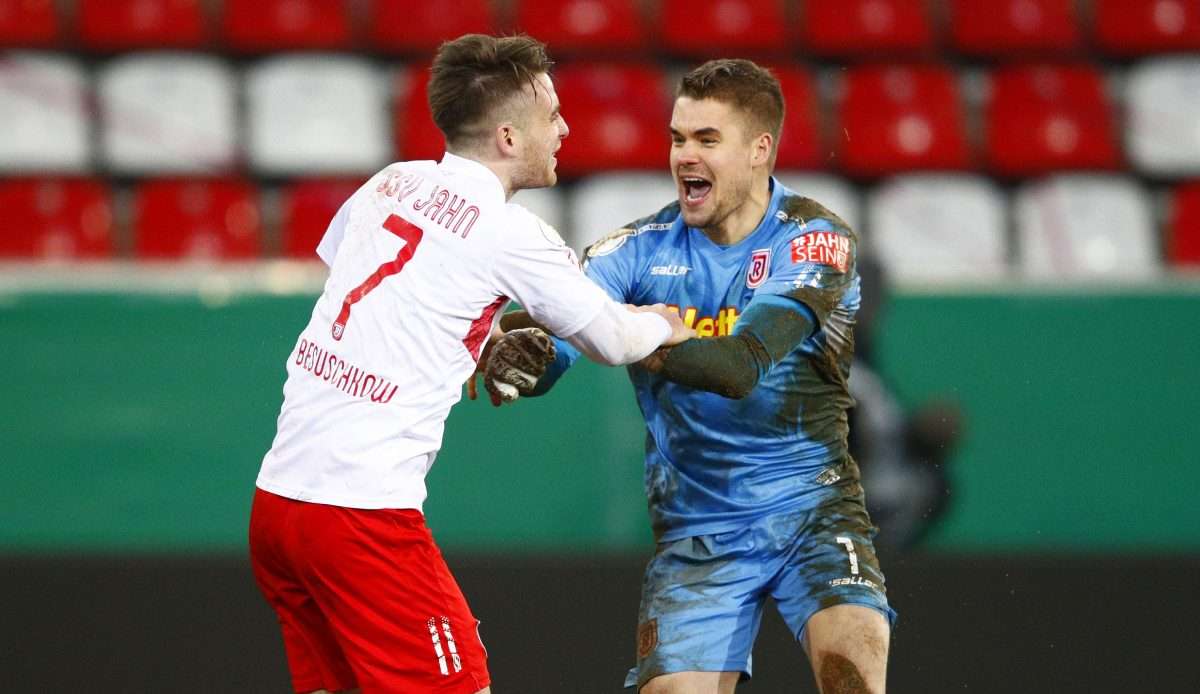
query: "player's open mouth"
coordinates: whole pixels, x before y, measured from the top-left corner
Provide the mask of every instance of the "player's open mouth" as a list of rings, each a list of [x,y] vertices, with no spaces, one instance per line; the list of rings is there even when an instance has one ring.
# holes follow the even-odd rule
[[[684,189],[685,197],[685,203],[691,206],[700,205],[706,200],[712,188],[712,183],[702,178],[691,176],[680,178]]]

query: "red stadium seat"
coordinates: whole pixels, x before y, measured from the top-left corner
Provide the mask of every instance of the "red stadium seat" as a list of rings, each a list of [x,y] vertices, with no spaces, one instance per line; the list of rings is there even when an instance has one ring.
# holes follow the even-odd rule
[[[517,28],[546,42],[554,55],[610,53],[640,51],[646,47],[646,32],[637,0],[518,0],[516,8]]]
[[[1172,209],[1168,223],[1167,257],[1172,265],[1194,269],[1200,268],[1200,180],[1180,185],[1173,193]]]
[[[413,53],[430,54],[444,41],[469,33],[495,34],[496,28],[489,0],[455,0],[452,11],[448,11],[445,4],[434,2],[413,2],[409,0],[372,0],[369,35],[374,45],[382,50]]]
[[[811,77],[807,70],[799,67],[772,65],[771,69],[780,82],[786,104],[785,115],[775,166],[780,169],[809,169],[821,167],[825,161],[825,149],[822,141],[817,97]]]
[[[304,260],[318,260],[315,250],[326,230],[330,221],[341,206],[360,185],[362,181],[330,180],[309,180],[292,183],[282,193],[282,254],[286,257]]]
[[[1121,163],[1112,114],[1105,91],[1102,75],[1093,68],[1084,66],[1019,66],[999,69],[993,74],[991,96],[987,109],[988,132],[987,141],[988,158],[993,171],[1002,175],[1021,176],[1037,175],[1060,169],[1116,169]]]
[[[256,259],[260,252],[260,219],[256,190],[251,184],[237,180],[199,180],[165,179],[143,182],[137,188],[134,201],[134,230],[136,255],[143,259],[198,259],[211,260]]]
[[[558,170],[561,175],[572,176],[603,170],[630,169],[657,169],[667,165],[669,144],[667,129],[670,111],[663,74],[658,67],[651,65],[626,65],[591,63],[574,63],[556,70],[555,81],[564,117],[571,131],[558,154]]]
[[[113,216],[109,189],[100,181],[77,179],[8,179],[0,183],[0,257],[18,258],[71,259],[103,259],[111,256],[113,249]]]
[[[800,38],[806,51],[821,55],[844,56],[927,52],[934,48],[934,35],[929,14],[928,0],[805,0],[800,25]]]
[[[445,139],[433,120],[429,110],[426,88],[429,78],[429,65],[418,65],[397,78],[403,82],[396,90],[395,123],[394,139],[398,153],[398,159],[409,160],[440,160],[445,150]]]
[[[336,49],[349,47],[351,35],[346,0],[226,0],[224,14],[224,33],[227,44],[235,50],[253,52],[295,49]]]
[[[843,95],[838,105],[839,127],[835,129],[840,164],[847,173],[871,176],[911,170],[956,170],[968,168],[971,162],[955,74],[947,68],[933,66],[871,66],[850,69],[846,75]]]
[[[1200,50],[1200,5],[1192,0],[1093,0],[1096,43],[1106,52],[1116,55],[1136,55],[1163,52]]]
[[[152,48],[199,48],[208,41],[208,30],[202,0],[80,0],[77,17],[79,36],[84,46],[92,49],[110,51]]]
[[[791,48],[787,29],[789,25],[782,0],[723,0],[716,2],[697,2],[693,0],[662,0],[660,17],[657,24],[661,29],[662,46],[670,52],[687,57],[706,59],[717,57],[753,57],[787,54]]]
[[[56,12],[55,0],[0,0],[0,47],[44,47],[53,45],[59,39],[60,25]]]
[[[1080,48],[1081,34],[1073,0],[952,0],[950,5],[951,19],[951,34],[955,47],[962,52],[973,55],[994,56],[1017,53],[1024,54],[1034,53],[1067,52]]]

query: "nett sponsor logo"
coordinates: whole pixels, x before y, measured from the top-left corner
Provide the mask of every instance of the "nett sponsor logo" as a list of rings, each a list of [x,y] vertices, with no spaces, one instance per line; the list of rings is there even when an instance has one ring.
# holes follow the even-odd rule
[[[679,314],[683,323],[696,331],[699,337],[718,337],[731,335],[739,315],[736,307],[726,307],[718,311],[716,316],[699,316],[697,307],[686,307],[681,311],[680,307],[673,305],[668,305],[669,309]]]

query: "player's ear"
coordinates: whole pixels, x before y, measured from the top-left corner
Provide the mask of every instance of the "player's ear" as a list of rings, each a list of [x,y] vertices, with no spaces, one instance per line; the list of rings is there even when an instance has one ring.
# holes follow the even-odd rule
[[[512,122],[505,122],[498,125],[495,130],[493,136],[497,147],[500,152],[506,155],[514,155],[517,141],[519,135],[515,126]]]
[[[774,139],[770,133],[764,132],[758,135],[753,142],[752,153],[752,166],[766,166],[770,159],[772,148],[774,144]]]

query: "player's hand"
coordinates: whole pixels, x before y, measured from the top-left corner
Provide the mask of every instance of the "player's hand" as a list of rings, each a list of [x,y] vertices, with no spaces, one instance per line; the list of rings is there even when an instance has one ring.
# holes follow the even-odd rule
[[[625,304],[629,310],[635,312],[649,312],[657,314],[666,319],[672,330],[672,335],[661,345],[666,347],[673,346],[698,336],[695,330],[683,323],[678,311],[670,309],[664,304],[659,303],[650,305],[638,306]]]
[[[667,356],[671,352],[671,347],[661,347],[635,364],[650,373],[659,373],[662,369],[665,363]]]
[[[469,377],[466,382],[467,395],[469,400],[476,400],[478,396],[478,392],[476,378],[482,375],[493,347],[505,334],[502,328],[497,324],[491,331],[478,360],[476,369]],[[493,400],[494,405],[499,406],[500,403]]]
[[[556,358],[556,350],[552,339],[543,331],[537,328],[525,328],[508,332],[492,346],[484,371],[484,384],[494,406],[516,401],[520,395],[529,395],[548,366]]]

